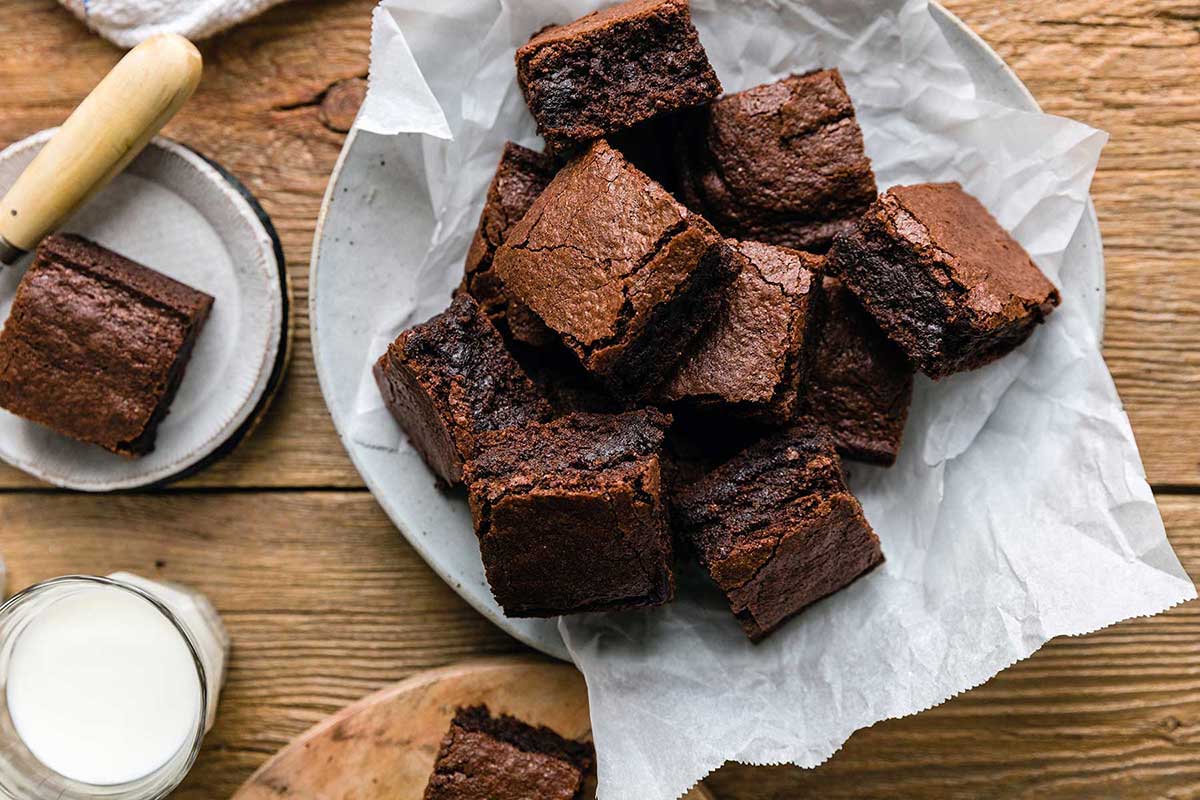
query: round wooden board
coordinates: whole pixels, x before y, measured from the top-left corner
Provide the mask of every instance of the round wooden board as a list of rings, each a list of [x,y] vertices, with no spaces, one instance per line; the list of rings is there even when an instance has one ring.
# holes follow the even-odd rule
[[[269,760],[234,795],[232,800],[421,800],[440,745],[457,707],[484,702],[494,713],[508,713],[532,724],[545,725],[570,738],[591,738],[586,687],[581,674],[572,666],[531,657],[474,660],[418,674],[347,707],[306,732]],[[683,800],[714,800],[710,792],[698,785]]]

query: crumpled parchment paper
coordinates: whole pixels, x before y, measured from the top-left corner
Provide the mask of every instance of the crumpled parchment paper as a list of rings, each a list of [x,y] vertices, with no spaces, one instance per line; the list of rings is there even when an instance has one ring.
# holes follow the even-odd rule
[[[1085,212],[1088,189],[1106,134],[1072,121],[984,102],[932,19],[925,0],[694,0],[694,21],[727,92],[739,90],[798,71],[838,66],[854,99],[881,188],[909,182],[959,180],[1011,230],[1063,292],[1063,305],[1023,348],[997,364],[937,383],[919,377],[901,458],[891,470],[848,464],[852,485],[882,540],[887,562],[880,570],[805,612],[758,647],[747,642],[718,592],[694,570],[682,575],[679,601],[653,612],[562,618],[558,624],[572,657],[588,680],[602,800],[672,800],[726,760],[811,767],[830,757],[853,732],[881,720],[919,712],[977,685],[1059,635],[1080,634],[1197,597],[1169,544],[1126,417],[1100,352],[1096,323],[1100,294],[1066,254]],[[383,0],[375,13],[370,93],[357,125],[374,133],[422,133],[429,195],[439,222],[417,281],[417,302],[394,319],[379,320],[379,351],[400,327],[443,309],[454,286],[502,145],[507,138],[536,146],[534,127],[516,86],[512,50],[545,24],[568,21],[603,4],[600,0],[452,0],[433,8],[423,0]],[[396,446],[401,435],[382,411],[367,372],[365,362],[355,439],[371,446]]]

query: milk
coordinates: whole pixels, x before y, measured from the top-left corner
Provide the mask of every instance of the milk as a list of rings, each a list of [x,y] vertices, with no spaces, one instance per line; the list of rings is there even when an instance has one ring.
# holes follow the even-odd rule
[[[158,786],[177,783],[190,767],[196,744],[213,722],[229,641],[212,607],[203,598],[185,589],[121,573],[110,577],[148,593],[171,611],[180,627],[145,597],[119,585],[70,578],[47,595],[32,594],[33,609],[8,648],[5,695],[12,730],[39,763],[60,777],[95,787],[144,784]],[[141,797],[140,790],[113,797]]]

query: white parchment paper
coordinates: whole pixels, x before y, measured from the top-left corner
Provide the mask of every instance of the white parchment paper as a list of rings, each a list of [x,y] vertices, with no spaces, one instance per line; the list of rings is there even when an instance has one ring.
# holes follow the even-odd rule
[[[1064,304],[1026,346],[997,364],[935,384],[919,378],[901,459],[891,470],[850,465],[851,479],[889,559],[883,568],[801,615],[760,646],[749,645],[719,594],[695,571],[682,575],[679,601],[654,612],[562,618],[559,631],[588,682],[602,800],[672,800],[725,760],[815,766],[831,756],[854,731],[884,719],[918,712],[982,682],[1058,635],[1084,633],[1133,616],[1154,614],[1197,594],[1167,541],[1126,417],[1098,347],[1097,294],[1066,256],[1085,210],[1089,185],[1106,135],[1079,123],[977,100],[969,74],[943,39],[923,0],[695,0],[692,7],[700,34],[727,92],[800,71],[839,66],[854,99],[881,188],[908,182],[958,180],[980,198],[1062,288]],[[512,50],[545,24],[566,21],[604,4],[598,0],[449,0],[433,10],[425,0],[384,0],[376,10],[370,91],[358,125],[375,133],[424,133],[425,175],[437,225],[416,280],[416,301],[377,321],[381,346],[401,328],[443,309],[456,282],[503,141],[538,142],[515,81]],[[366,370],[374,350],[365,361],[353,437],[370,446],[398,447],[403,438],[382,409]]]

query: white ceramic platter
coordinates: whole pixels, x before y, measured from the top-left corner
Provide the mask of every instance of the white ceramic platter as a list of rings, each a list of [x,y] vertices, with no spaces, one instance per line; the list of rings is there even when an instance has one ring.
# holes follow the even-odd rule
[[[230,450],[254,424],[282,377],[287,355],[289,307],[285,273],[277,239],[263,211],[231,176],[192,150],[164,138],[156,138],[128,168],[70,219],[63,230],[82,234],[119,253],[215,296],[212,314],[200,336],[178,394],[160,428],[154,453],[132,460],[69,439],[0,410],[0,459],[56,486],[86,491],[126,490],[169,482],[194,472]],[[0,154],[0,192],[6,191],[55,131],[47,130],[14,144]],[[0,273],[0,323],[7,318],[17,285],[31,259],[28,255],[21,263]]]
[[[353,440],[351,433],[363,368],[380,320],[388,318],[390,309],[412,292],[406,284],[417,269],[434,224],[428,198],[419,187],[421,162],[415,136],[382,137],[356,130],[350,133],[330,182],[317,231],[310,280],[310,315],[317,370],[324,395],[344,445],[371,490],[397,527],[440,576],[478,610],[516,638],[548,654],[565,659],[567,655],[554,621],[507,619],[493,601],[485,579],[465,500],[460,494],[437,489],[432,475],[412,448],[402,447],[398,452],[366,446]],[[1023,110],[1038,111],[1037,103],[1019,79],[979,37],[939,5],[931,5],[931,13],[970,72],[981,98]],[[1103,315],[1104,274],[1099,229],[1090,206],[1067,254],[1074,279],[1091,286],[1098,332]]]

